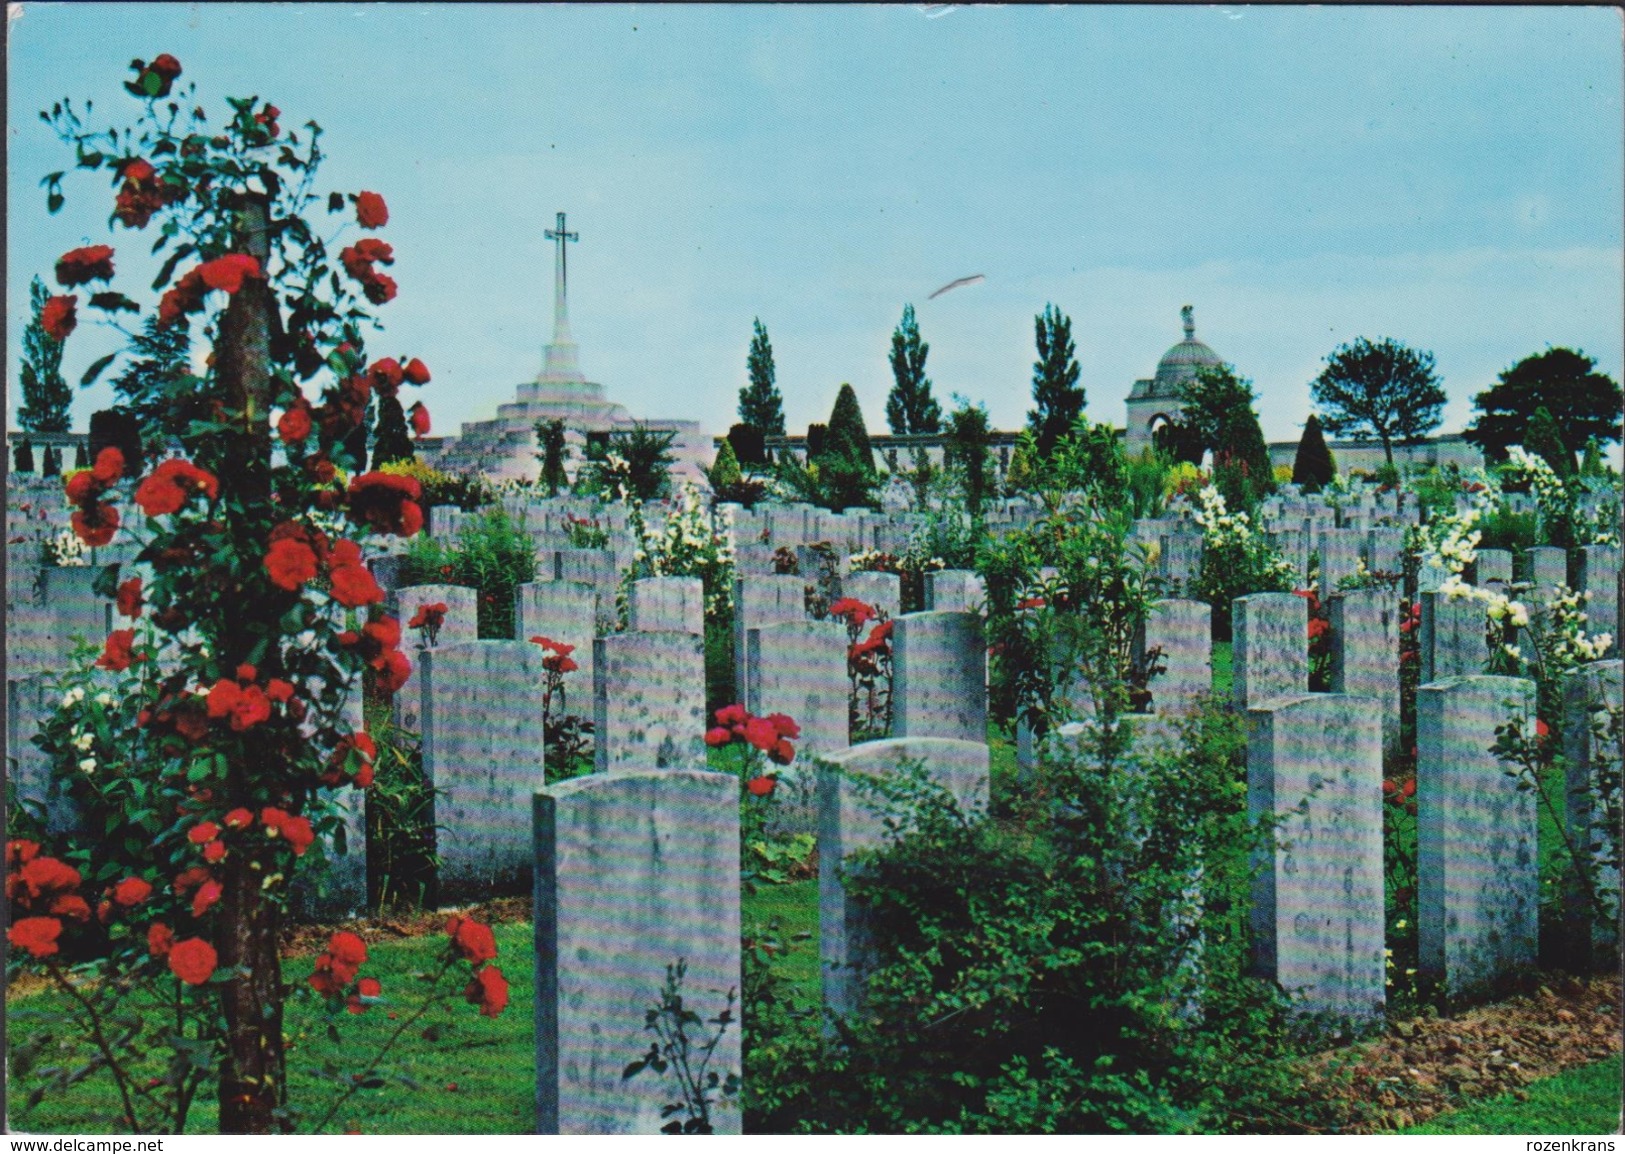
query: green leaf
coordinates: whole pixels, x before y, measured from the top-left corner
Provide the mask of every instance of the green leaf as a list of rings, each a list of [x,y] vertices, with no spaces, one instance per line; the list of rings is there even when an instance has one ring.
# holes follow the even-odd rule
[[[160,290],[167,284],[179,262],[195,250],[195,246],[190,243],[185,243],[178,246],[166,260],[160,271],[151,286],[154,291]]]
[[[47,209],[49,214],[56,214],[63,206],[65,202],[65,197],[58,191],[53,190],[48,194],[47,203]]]
[[[115,352],[104,356],[93,362],[85,372],[80,381],[80,387],[89,387],[97,378],[119,354]]]
[[[140,311],[139,305],[134,301],[118,292],[107,291],[93,294],[88,302],[91,306],[108,312],[127,311],[136,313]]]
[[[103,568],[94,581],[93,586],[93,592],[98,596],[108,598],[116,597],[120,564],[114,563]]]

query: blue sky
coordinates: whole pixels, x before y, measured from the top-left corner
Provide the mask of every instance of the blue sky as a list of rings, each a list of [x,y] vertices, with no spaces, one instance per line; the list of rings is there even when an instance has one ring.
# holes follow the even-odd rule
[[[137,106],[120,88],[130,58],[173,52],[213,115],[228,94],[270,98],[291,126],[314,118],[326,131],[322,188],[379,191],[388,199],[400,292],[371,348],[423,357],[436,376],[423,396],[441,433],[489,415],[538,371],[551,327],[552,250],[541,234],[561,209],[582,238],[570,251],[571,319],[585,372],[640,416],[697,418],[717,433],[733,422],[753,316],[769,328],[791,428],[826,419],[841,381],[855,385],[872,430],[883,429],[889,338],[905,303],[915,304],[937,395],[985,402],[997,428],[1018,427],[1030,403],[1034,315],[1051,301],[1071,316],[1091,416],[1121,425],[1126,392],[1180,336],[1179,306],[1194,305],[1198,335],[1257,384],[1266,436],[1295,439],[1310,408],[1307,384],[1334,346],[1359,336],[1392,338],[1433,351],[1450,400],[1447,431],[1471,419],[1470,398],[1516,360],[1554,344],[1583,348],[1618,380],[1625,361],[1621,13],[1575,8],[1074,8],[22,4],[10,12],[6,379],[14,394],[29,278],[79,243],[118,245],[121,286],[146,286],[135,234],[106,227],[111,196],[104,174],[69,174],[67,208],[47,217],[37,179],[72,160],[35,113],[63,96],[91,97],[108,123],[132,120]],[[82,321],[64,363],[71,380],[117,337]],[[75,404],[76,428],[112,396],[96,385]],[[976,272],[987,280],[927,302],[936,286]]]

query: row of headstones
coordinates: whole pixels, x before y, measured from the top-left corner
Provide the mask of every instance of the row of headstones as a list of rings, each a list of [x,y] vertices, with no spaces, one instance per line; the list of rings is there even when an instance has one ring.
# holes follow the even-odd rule
[[[708,1022],[732,1007],[740,982],[737,784],[727,775],[676,769],[597,775],[536,791],[533,800],[537,1114],[542,1133],[653,1133],[667,1120],[662,1107],[678,1095],[658,1079],[625,1079],[620,1070],[646,1048],[645,1015],[658,1003],[666,966],[684,965],[683,1004]],[[1254,969],[1289,992],[1299,1013],[1361,1024],[1382,1018],[1386,991],[1381,710],[1376,701],[1341,694],[1275,698],[1249,710],[1248,776],[1250,812],[1280,818],[1274,847],[1263,854],[1253,894]],[[1451,998],[1472,996],[1533,963],[1537,933],[1536,817],[1531,795],[1518,789],[1489,752],[1498,722],[1531,704],[1532,684],[1512,678],[1466,677],[1424,686],[1420,706],[1418,783],[1420,967]],[[891,810],[871,783],[915,765],[973,818],[986,810],[989,748],[980,741],[914,737],[869,743],[824,758],[817,777],[821,983],[825,1010],[840,1018],[858,1011],[872,958],[872,920],[846,887],[853,854],[881,847],[893,833]],[[1600,750],[1593,746],[1589,712],[1599,701],[1620,708],[1620,662],[1592,666],[1573,675],[1565,737],[1575,821],[1589,822]],[[718,1073],[739,1071],[738,1030],[724,1030],[713,1059]],[[738,1102],[723,1099],[710,1118],[719,1133],[739,1132]],[[1595,929],[1576,908],[1570,921]]]

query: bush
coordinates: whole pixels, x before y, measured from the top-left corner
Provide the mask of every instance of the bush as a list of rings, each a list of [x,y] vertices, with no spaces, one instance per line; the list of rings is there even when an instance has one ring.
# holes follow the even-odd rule
[[[522,520],[517,526],[502,508],[493,508],[462,527],[457,545],[449,549],[423,534],[413,540],[408,551],[404,577],[407,584],[457,584],[477,590],[478,637],[482,639],[513,639],[517,586],[535,580],[535,553],[531,538],[525,533]]]
[[[495,502],[495,495],[489,484],[482,475],[446,472],[414,460],[392,461],[381,465],[378,471],[391,475],[409,476],[417,480],[422,488],[421,506],[426,510],[436,505],[454,506],[465,512],[471,512]]]

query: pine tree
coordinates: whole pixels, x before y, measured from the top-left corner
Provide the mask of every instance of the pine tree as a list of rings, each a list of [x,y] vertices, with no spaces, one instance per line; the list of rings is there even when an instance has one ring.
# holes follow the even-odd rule
[[[782,398],[775,384],[776,372],[772,349],[766,329],[758,318],[753,320],[754,332],[747,359],[747,369],[750,383],[740,391],[738,412],[741,423],[757,429],[766,436],[784,436],[785,422],[782,407]]]
[[[23,404],[16,414],[20,427],[27,432],[69,432],[69,409],[73,394],[60,372],[63,344],[46,333],[41,323],[40,314],[51,294],[41,279],[36,276],[30,285],[31,320],[22,333],[23,359],[20,374],[20,382]]]
[[[848,383],[843,383],[840,387],[828,424],[826,454],[849,452],[872,469],[873,453],[862,412],[853,387]]]
[[[377,398],[378,416],[373,435],[372,463],[375,468],[394,462],[415,460],[415,452],[403,409],[398,396],[381,396]]]
[[[1332,459],[1317,416],[1311,413],[1306,424],[1298,446],[1294,462],[1292,481],[1303,491],[1309,493],[1317,492],[1332,480],[1334,472]]]
[[[1071,320],[1051,304],[1046,304],[1044,312],[1035,318],[1036,343],[1038,358],[1033,369],[1033,397],[1036,407],[1028,413],[1029,428],[1033,431],[1040,457],[1047,458],[1060,438],[1067,435],[1085,407],[1085,391],[1077,384],[1080,372],[1071,335]]]
[[[43,477],[55,477],[61,475],[61,465],[58,451],[54,445],[46,445],[44,452],[41,473]]]
[[[706,474],[714,492],[721,493],[727,488],[738,485],[743,479],[739,463],[731,444],[724,439],[710,470]]]
[[[35,462],[31,443],[25,437],[15,446],[14,453],[13,470],[18,473],[33,473],[35,468]]]
[[[1543,406],[1534,410],[1523,439],[1524,449],[1543,458],[1560,479],[1567,480],[1575,474],[1575,463],[1572,454],[1564,443],[1559,425],[1550,410]]]
[[[886,419],[893,435],[932,434],[941,429],[941,410],[931,391],[931,382],[925,374],[925,365],[930,346],[921,339],[912,304],[906,304],[901,321],[892,337],[890,363],[894,376],[894,385],[886,403]]]

